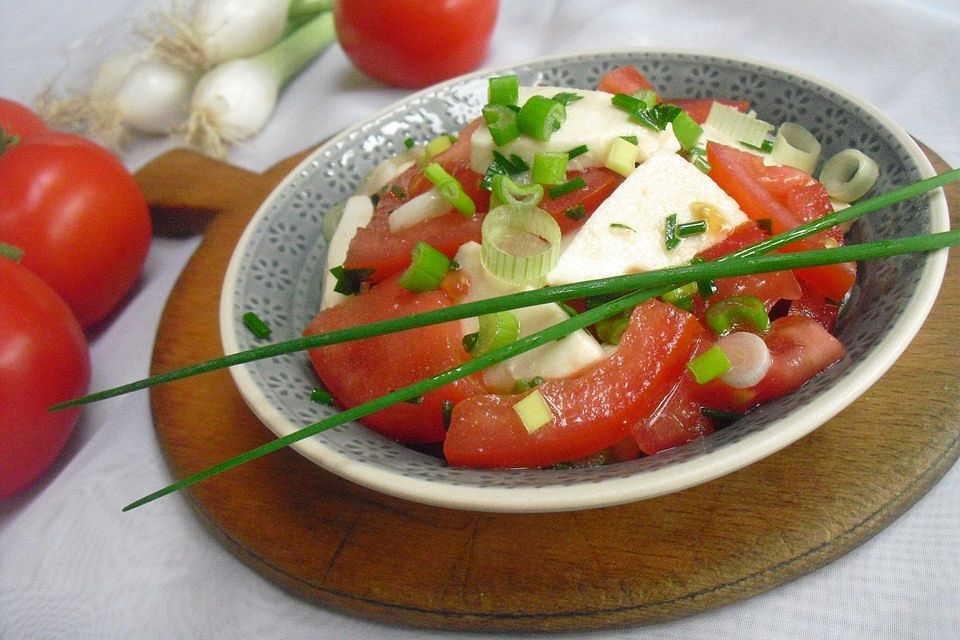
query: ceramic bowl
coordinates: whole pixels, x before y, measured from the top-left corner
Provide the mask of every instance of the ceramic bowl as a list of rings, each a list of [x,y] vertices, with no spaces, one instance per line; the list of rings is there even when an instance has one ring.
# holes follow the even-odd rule
[[[796,71],[754,61],[679,51],[619,50],[554,57],[470,74],[416,93],[331,139],[288,175],[257,211],[235,249],[222,290],[221,327],[223,346],[228,353],[262,344],[242,324],[241,315],[251,309],[270,322],[275,340],[297,337],[318,309],[327,246],[321,228],[326,211],[352,194],[366,174],[381,160],[402,151],[406,137],[422,140],[458,129],[481,112],[489,76],[516,72],[522,83],[592,88],[606,71],[625,64],[637,65],[665,95],[747,98],[761,118],[774,123],[793,121],[806,126],[823,143],[824,158],[846,147],[857,147],[878,161],[880,172],[876,193],[934,174],[933,168],[909,135],[876,108],[841,89]],[[937,295],[947,259],[944,251],[930,256],[906,256],[861,264],[857,285],[839,320],[836,333],[846,348],[845,358],[796,392],[755,410],[730,427],[695,442],[642,459],[595,468],[560,470],[475,470],[448,466],[444,461],[393,442],[354,422],[293,444],[301,454],[331,472],[378,491],[414,501],[453,508],[505,512],[542,512],[594,508],[654,497],[714,479],[768,456],[821,426],[870,387],[901,354],[920,327]],[[235,366],[231,374],[249,406],[270,430],[282,437],[329,415],[335,410],[312,402],[309,392],[317,383],[305,352]],[[945,199],[938,194],[890,207],[858,221],[850,232],[854,242],[949,229]]]

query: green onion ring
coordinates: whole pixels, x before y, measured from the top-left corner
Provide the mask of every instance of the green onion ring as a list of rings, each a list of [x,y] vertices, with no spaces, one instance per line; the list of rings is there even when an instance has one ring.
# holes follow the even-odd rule
[[[879,168],[874,160],[859,150],[850,148],[839,152],[825,162],[820,174],[820,180],[826,189],[831,198],[847,203],[855,201],[867,193],[876,181],[879,175]]]
[[[559,260],[561,232],[559,226],[552,216],[538,207],[522,205],[500,205],[488,213],[482,225],[481,264],[497,279],[516,285],[541,286],[546,275]]]

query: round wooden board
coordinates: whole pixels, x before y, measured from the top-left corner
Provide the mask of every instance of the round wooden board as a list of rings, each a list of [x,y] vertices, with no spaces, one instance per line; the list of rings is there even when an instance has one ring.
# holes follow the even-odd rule
[[[955,249],[939,301],[917,338],[892,369],[851,407],[801,441],[743,470],[683,492],[623,506],[571,513],[516,515],[449,510],[400,500],[354,485],[315,466],[291,450],[283,450],[196,485],[185,493],[212,531],[235,554],[267,578],[315,603],[384,622],[454,630],[575,630],[664,621],[749,598],[828,563],[871,537],[907,509],[944,474],[960,454],[960,378],[957,374],[960,278]],[[183,151],[176,151],[159,158],[137,174],[161,227],[171,232],[194,231],[209,222],[203,242],[187,266],[165,308],[156,340],[152,371],[164,371],[221,355],[218,320],[218,294],[227,262],[244,225],[270,190],[300,158],[292,158],[260,176]],[[272,434],[249,412],[226,370],[152,389],[151,399],[158,438],[175,477],[182,478],[272,439]],[[955,228],[960,207],[960,187],[947,190]],[[939,171],[947,167],[928,150]]]

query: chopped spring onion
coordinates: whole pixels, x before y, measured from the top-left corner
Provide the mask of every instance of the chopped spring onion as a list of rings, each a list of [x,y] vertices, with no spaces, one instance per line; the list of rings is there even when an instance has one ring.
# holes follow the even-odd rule
[[[514,404],[513,409],[517,414],[528,433],[533,433],[553,420],[554,416],[552,411],[539,389],[534,389],[532,392]]]
[[[519,320],[517,315],[510,311],[500,311],[495,313],[478,316],[478,323],[479,327],[476,339],[469,351],[475,357],[479,357],[516,341],[519,337]]]
[[[667,215],[665,219],[664,236],[664,246],[667,251],[671,251],[677,248],[680,244],[681,240],[677,234],[677,213],[672,213]]]
[[[508,106],[500,104],[491,104],[483,107],[482,112],[483,119],[494,142],[498,146],[503,146],[520,136],[520,131],[517,112]]]
[[[575,221],[579,221],[583,219],[586,215],[586,211],[584,205],[580,203],[564,211],[564,216],[570,219]]]
[[[248,311],[242,315],[242,321],[245,327],[257,338],[268,338],[272,333],[271,329],[254,311]]]
[[[764,303],[758,297],[747,295],[734,295],[710,305],[705,312],[706,321],[716,335],[723,336],[737,330],[748,329],[761,333],[766,332],[770,326],[770,320]]]
[[[831,198],[847,203],[855,201],[867,193],[875,183],[879,175],[879,169],[877,163],[871,158],[857,149],[846,149],[834,155],[825,162],[821,170],[820,179]]]
[[[700,235],[707,232],[708,223],[704,220],[697,220],[688,222],[681,223],[676,226],[676,235],[678,238],[682,238]]]
[[[391,212],[387,219],[389,230],[393,233],[423,221],[441,216],[450,211],[451,204],[441,193],[438,189],[432,188],[405,202]]]
[[[604,343],[614,345],[619,344],[623,334],[629,326],[632,309],[599,321],[594,325],[594,329],[598,338]]]
[[[547,272],[554,267],[559,257],[561,233],[558,223],[548,213],[536,207],[517,205],[501,205],[490,211],[482,223],[481,263],[495,278],[512,284],[538,286],[542,284]]]
[[[640,89],[632,94],[633,97],[641,101],[647,107],[654,107],[658,102],[658,97],[656,92],[651,89]]]
[[[723,349],[716,345],[714,345],[706,351],[695,357],[687,364],[687,368],[694,378],[697,383],[704,384],[721,376],[731,368],[731,363]]]
[[[399,278],[399,285],[409,291],[416,293],[436,290],[452,266],[452,262],[448,257],[425,242],[420,241],[416,243],[411,253],[411,263]]]
[[[524,184],[516,182],[507,175],[497,174],[492,177],[492,197],[498,204],[537,206],[543,198],[544,189],[541,184],[534,183]]]
[[[345,269],[341,264],[330,269],[330,273],[335,277],[336,281],[334,291],[344,295],[351,295],[359,292],[363,283],[374,273],[374,269]]]
[[[664,293],[659,297],[663,302],[668,303],[688,312],[693,312],[693,298],[698,291],[696,283],[688,283],[682,286]]]
[[[519,84],[517,75],[498,76],[489,78],[488,83],[488,104],[493,105],[516,105],[518,101]]]
[[[739,331],[720,337],[715,348],[721,349],[730,363],[730,367],[719,376],[723,382],[736,389],[744,389],[752,387],[759,383],[766,375],[772,364],[772,355],[764,340],[759,336],[751,332]]]
[[[564,152],[541,152],[534,155],[531,173],[533,181],[540,184],[551,185],[561,184],[566,180],[566,168],[568,160],[568,155]]]
[[[552,99],[564,105],[564,106],[568,106],[573,103],[583,98],[583,96],[579,94],[571,92],[560,92],[553,96]]]
[[[683,150],[689,153],[694,149],[702,136],[703,130],[701,126],[687,113],[681,110],[674,118],[671,122],[674,135],[675,135]]]
[[[604,164],[604,166],[624,176],[628,176],[635,168],[639,150],[638,146],[618,137],[613,140],[608,151]]]
[[[440,193],[454,208],[467,217],[473,216],[476,211],[476,205],[465,192],[460,182],[453,177],[440,165],[434,162],[428,165],[423,171],[424,175],[437,189]]]
[[[529,98],[521,108],[518,114],[518,125],[521,132],[537,140],[544,141],[549,140],[553,133],[558,130],[566,118],[566,109],[562,103],[543,96],[535,95]]]
[[[555,199],[572,192],[586,187],[586,183],[582,176],[577,176],[577,177],[552,187],[548,190],[550,197]]]
[[[431,139],[424,147],[424,158],[425,162],[432,159],[448,149],[453,145],[454,140],[450,135],[444,134]]]
[[[778,128],[771,152],[771,159],[780,164],[792,166],[812,175],[818,163],[821,150],[821,144],[804,126],[791,122],[785,122]]]
[[[735,142],[741,142],[753,147],[761,147],[769,132],[773,130],[773,125],[758,119],[754,113],[744,113],[734,108],[715,101],[711,106],[705,125],[728,140]]]
[[[544,383],[545,379],[541,376],[535,376],[528,379],[523,379],[517,380],[512,390],[512,393],[517,394],[523,393]]]

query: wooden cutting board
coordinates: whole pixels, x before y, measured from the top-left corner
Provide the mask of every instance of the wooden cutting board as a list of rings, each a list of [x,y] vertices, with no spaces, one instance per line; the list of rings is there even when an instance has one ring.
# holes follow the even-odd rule
[[[233,553],[268,579],[317,604],[385,622],[453,630],[578,630],[669,620],[749,598],[828,563],[874,535],[920,498],[960,455],[960,342],[960,276],[955,249],[937,306],[905,355],[862,398],[818,430],[786,449],[740,471],[683,492],[622,506],[572,513],[517,515],[459,511],[411,503],[362,488],[320,469],[291,450],[283,450],[196,485],[184,493],[211,530]],[[217,300],[228,259],[248,219],[277,182],[304,156],[293,157],[262,174],[252,173],[180,149],[163,155],[137,173],[161,234],[204,233],[203,241],[180,277],[161,318],[151,367],[157,373],[221,355]],[[226,370],[151,389],[151,400],[158,439],[174,476],[181,478],[263,443],[274,437],[246,407]],[[956,228],[960,189],[955,184],[947,191]],[[947,168],[927,150],[939,171]]]

